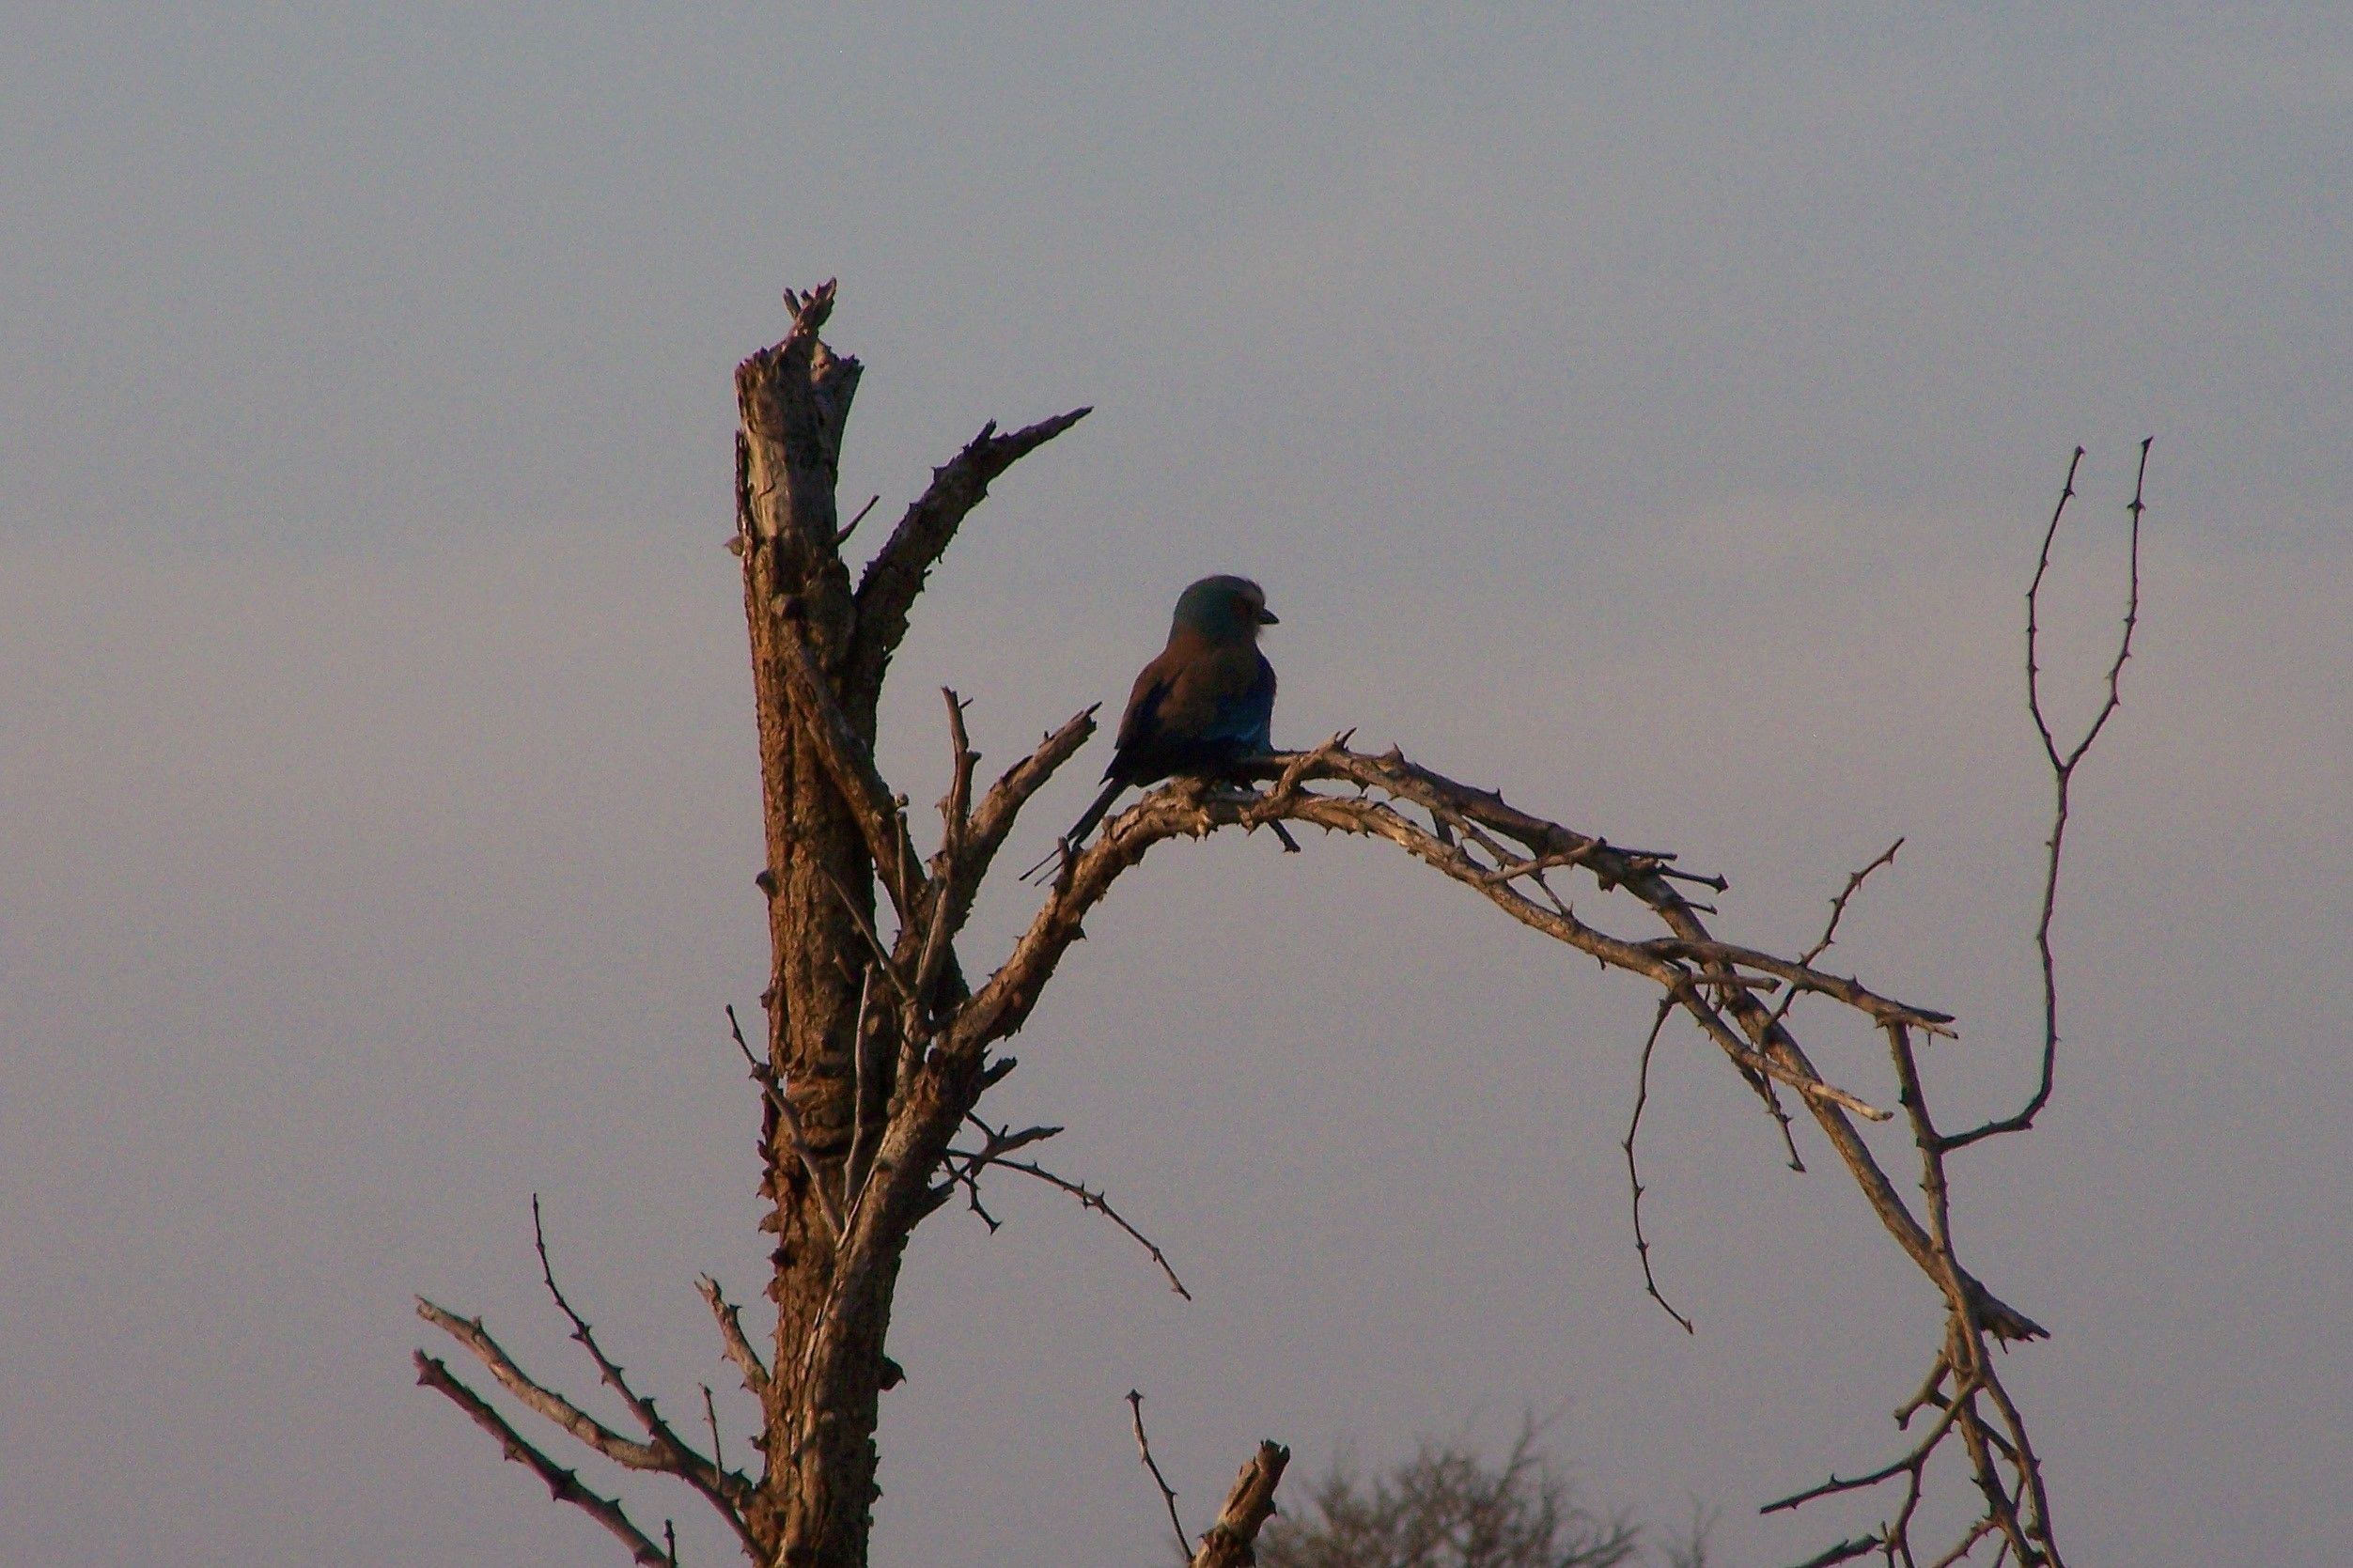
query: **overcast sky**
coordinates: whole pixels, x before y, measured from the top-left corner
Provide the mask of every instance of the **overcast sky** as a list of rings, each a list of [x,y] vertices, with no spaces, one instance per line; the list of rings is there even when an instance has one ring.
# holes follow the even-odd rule
[[[756,1296],[756,1104],[720,1020],[764,986],[757,785],[729,505],[733,364],[784,330],[781,289],[840,276],[833,341],[865,360],[842,489],[897,507],[983,422],[1098,411],[999,484],[934,579],[887,705],[884,765],[918,802],[941,786],[937,685],[955,683],[993,767],[1081,706],[1119,700],[1192,576],[1246,570],[1280,613],[1278,741],[1348,728],[1587,830],[1729,875],[1723,933],[1802,947],[1847,870],[1909,835],[1848,918],[1838,954],[1886,990],[1961,1016],[1927,1067],[1949,1118],[2011,1107],[2029,1086],[2037,1014],[2031,940],[2048,786],[2022,703],[2022,591],[2071,447],[2091,448],[2053,588],[2051,673],[2064,718],[2088,714],[2119,610],[2133,445],[2153,434],[2142,629],[2120,718],[2082,772],[2059,932],[2066,1047],[2038,1130],[1957,1160],[1963,1255],[2055,1337],[2004,1361],[2047,1461],[2061,1539],[2078,1562],[2337,1564],[2353,1531],[2353,1096],[2344,1021],[2353,1011],[2353,28],[2338,6],[1482,8],[1239,7],[1142,22],[1104,8],[325,6],[11,7],[0,23],[0,1560],[44,1564],[580,1564],[620,1555],[411,1377],[415,1292],[488,1320],[539,1372],[593,1387],[537,1282],[527,1200],[539,1191],[569,1294],[678,1409],[710,1379],[747,1454],[693,1276]],[[1896,1452],[1889,1421],[1937,1343],[1939,1307],[1815,1139],[1801,1177],[1720,1056],[1671,1032],[1644,1131],[1654,1261],[1693,1339],[1642,1295],[1619,1149],[1648,1001],[1376,845],[1170,845],[1119,889],[1022,1038],[1004,1112],[1070,1125],[1057,1156],[1161,1240],[1198,1299],[1176,1300],[1125,1239],[1052,1191],[999,1191],[1000,1234],[949,1210],[917,1238],[894,1327],[876,1563],[1146,1563],[1165,1547],[1120,1396],[1144,1389],[1161,1459],[1197,1528],[1256,1438],[1291,1442],[1301,1475],[1546,1411],[1591,1498],[1670,1524],[1712,1505],[1724,1562],[1790,1561],[1883,1516],[1866,1506],[1759,1521],[1757,1502]],[[1893,1097],[1871,1041],[1816,1013],[1816,1057],[1837,1081]],[[692,1563],[734,1557],[688,1496],[628,1484],[641,1517],[676,1512]],[[990,968],[1028,911],[1019,889],[984,906],[965,962]],[[1033,852],[1082,804],[1099,745],[1016,836]]]

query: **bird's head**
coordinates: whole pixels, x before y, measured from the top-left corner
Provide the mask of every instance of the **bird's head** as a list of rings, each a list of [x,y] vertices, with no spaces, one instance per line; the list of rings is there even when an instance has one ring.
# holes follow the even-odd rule
[[[1264,592],[1257,583],[1239,576],[1222,575],[1204,578],[1188,586],[1176,603],[1174,630],[1189,629],[1208,640],[1221,643],[1254,643],[1261,627],[1278,624],[1278,618],[1267,610]]]

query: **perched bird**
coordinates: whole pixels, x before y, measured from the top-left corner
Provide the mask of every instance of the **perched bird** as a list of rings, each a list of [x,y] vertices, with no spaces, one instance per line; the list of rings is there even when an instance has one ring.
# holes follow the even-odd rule
[[[1261,627],[1278,624],[1258,584],[1239,576],[1205,577],[1187,587],[1177,600],[1167,645],[1138,674],[1122,720],[1101,792],[1062,841],[1064,851],[1073,849],[1104,815],[1120,790],[1178,774],[1216,774],[1240,759],[1270,751],[1270,725],[1276,687],[1276,675],[1256,644]]]

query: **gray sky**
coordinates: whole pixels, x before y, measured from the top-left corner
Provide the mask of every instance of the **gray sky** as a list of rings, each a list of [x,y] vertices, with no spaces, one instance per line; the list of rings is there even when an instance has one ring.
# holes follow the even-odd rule
[[[681,1405],[722,1373],[692,1278],[756,1289],[752,1101],[718,1017],[763,985],[755,762],[728,511],[733,362],[782,332],[781,287],[841,276],[834,341],[867,361],[842,488],[897,505],[984,420],[1099,411],[1003,483],[952,552],[899,665],[883,760],[918,801],[938,792],[937,684],[956,683],[995,763],[1083,704],[1118,699],[1192,575],[1249,570],[1281,612],[1279,740],[1348,727],[1584,828],[1729,874],[1725,932],[1801,946],[1847,870],[1909,833],[1840,948],[1887,989],[1962,1015],[1929,1071],[1949,1114],[2007,1107],[2027,1084],[2036,1009],[2029,946],[2047,788],[2020,699],[2020,593],[2070,446],[2093,449],[2051,604],[2064,711],[2088,713],[2118,603],[2131,445],[2154,433],[2143,635],[2123,715],[2083,774],[2060,936],[2066,1041],[2058,1095],[2034,1135],[1964,1157],[1957,1224],[1979,1271],[2057,1336],[2008,1360],[2082,1562],[2331,1564],[2353,1533],[2353,1095],[2344,1043],[2353,894],[2353,546],[2347,546],[2353,31],[2332,7],[1936,8],[1490,8],[1441,21],[1334,6],[1139,22],[1089,7],[778,9],[634,5],[486,18],[474,7],[12,8],[0,24],[0,1513],[10,1563],[577,1563],[616,1554],[409,1376],[413,1292],[481,1312],[538,1369],[591,1385],[538,1288],[526,1203],[541,1191],[565,1282],[622,1358]],[[1939,1328],[1936,1306],[1824,1154],[1799,1178],[1720,1058],[1670,1035],[1644,1136],[1657,1265],[1700,1331],[1688,1340],[1642,1296],[1618,1151],[1647,1003],[1373,846],[1172,845],[1121,888],[1025,1035],[1002,1110],[1071,1125],[1059,1155],[1161,1240],[1199,1300],[1177,1302],[1118,1235],[1052,1192],[1001,1191],[1002,1234],[949,1212],[918,1237],[895,1330],[877,1562],[1139,1562],[1162,1547],[1119,1396],[1143,1387],[1164,1466],[1199,1519],[1257,1436],[1291,1441],[1305,1469],[1566,1405],[1561,1444],[1596,1497],[1671,1522],[1708,1501],[1729,1562],[1797,1559],[1877,1511],[1759,1522],[1761,1499],[1884,1457]],[[1839,1080],[1889,1094],[1868,1039],[1826,1028],[1817,1054]],[[630,1488],[705,1563],[732,1554],[682,1498]],[[1027,906],[985,906],[966,962],[990,965]],[[1038,848],[1081,801],[1091,754],[1015,845]]]

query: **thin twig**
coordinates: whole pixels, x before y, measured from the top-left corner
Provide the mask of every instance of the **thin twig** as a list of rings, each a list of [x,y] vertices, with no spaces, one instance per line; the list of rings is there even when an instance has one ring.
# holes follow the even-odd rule
[[[2028,621],[2026,634],[2029,711],[2052,766],[2063,767],[2054,735],[2041,705],[2039,680],[2039,594],[2049,567],[2052,548],[2069,502],[2076,493],[2074,482],[2086,450],[2079,444],[2073,451],[2063,488],[2049,522],[2027,596]]]
[[[1112,1207],[1105,1193],[1061,1176],[1032,1162],[1017,1160],[992,1160],[991,1165],[1025,1173],[1052,1185],[1078,1199],[1083,1205],[1103,1215],[1143,1247],[1169,1282],[1173,1292],[1188,1301],[1193,1299],[1159,1246]]]
[[[718,1281],[707,1274],[698,1278],[697,1288],[712,1313],[722,1338],[724,1355],[741,1374],[744,1389],[765,1408],[769,1394],[770,1374],[742,1330],[739,1308],[725,1299]]]
[[[880,502],[880,495],[877,491],[850,520],[837,531],[834,542],[837,549],[848,541],[858,526]]]
[[[1163,1498],[1180,1554],[1190,1558],[1192,1551],[1191,1538],[1182,1524],[1177,1508],[1177,1493],[1167,1483],[1151,1452],[1141,1412],[1143,1398],[1139,1390],[1131,1389],[1126,1398],[1131,1408],[1131,1424],[1142,1462],[1150,1473]]]
[[[1768,1108],[1776,1119],[1780,1133],[1784,1141],[1788,1169],[1800,1174],[1808,1173],[1808,1169],[1795,1142],[1794,1134],[1794,1120],[1783,1108],[1776,1093],[1769,1082],[1763,1088],[1763,1097]]]
[[[1648,1295],[1689,1334],[1696,1333],[1692,1321],[1665,1299],[1656,1282],[1649,1256],[1650,1247],[1643,1226],[1642,1204],[1645,1189],[1640,1179],[1634,1143],[1647,1098],[1649,1063],[1665,1020],[1675,1008],[1672,997],[1660,1001],[1652,1026],[1641,1052],[1636,1099],[1626,1136],[1622,1142],[1628,1172],[1635,1242]]]
[[[870,963],[862,972],[858,1008],[853,1028],[853,1053],[852,1135],[842,1175],[845,1214],[855,1214],[873,1150],[872,1143],[880,1132],[880,1121],[871,1115],[869,1102],[873,1097],[868,1059],[868,1013],[874,970]]]
[[[1816,1498],[1839,1493],[1872,1488],[1900,1474],[1911,1473],[1916,1479],[1959,1415],[1960,1404],[1946,1405],[1939,1420],[1907,1454],[1873,1471],[1844,1479],[1833,1474],[1829,1480],[1762,1505],[1758,1512],[1763,1514],[1796,1509]]]
[[[913,989],[893,961],[889,948],[882,943],[872,924],[847,888],[830,868],[819,863],[818,868],[845,911],[849,914],[882,972],[903,1001],[912,1005],[916,1000]]]
[[[749,1064],[750,1074],[776,1112],[791,1148],[810,1180],[821,1215],[834,1241],[838,1243],[845,1233],[842,1214],[828,1188],[816,1156],[804,1138],[798,1112],[771,1065],[758,1060],[749,1048],[731,1003],[725,1006],[734,1041]]]
[[[710,1386],[706,1383],[701,1386],[712,1447],[711,1456],[714,1467],[724,1468],[725,1465],[722,1450],[722,1439],[715,1410],[715,1403]]]
[[[986,1134],[986,1145],[979,1151],[949,1150],[951,1177],[968,1188],[972,1205],[995,1231],[997,1223],[980,1205],[976,1177],[982,1170],[1000,1167],[1030,1175],[1077,1198],[1083,1206],[1104,1215],[1145,1250],[1175,1293],[1190,1302],[1192,1298],[1160,1247],[1112,1207],[1105,1194],[1034,1163],[1004,1157],[1016,1148],[1060,1133],[1061,1127],[1034,1127],[1018,1134],[992,1128],[976,1116],[966,1118]],[[960,1158],[965,1163],[959,1172],[953,1162]]]
[[[1900,835],[1873,861],[1850,875],[1845,886],[1831,902],[1831,910],[1821,936],[1798,960],[1800,965],[1811,968],[1831,946],[1849,901],[1872,874],[1882,866],[1891,865],[1907,839]],[[1776,1027],[1783,1023],[1800,994],[1794,986],[1779,1004],[1771,1018]]]

